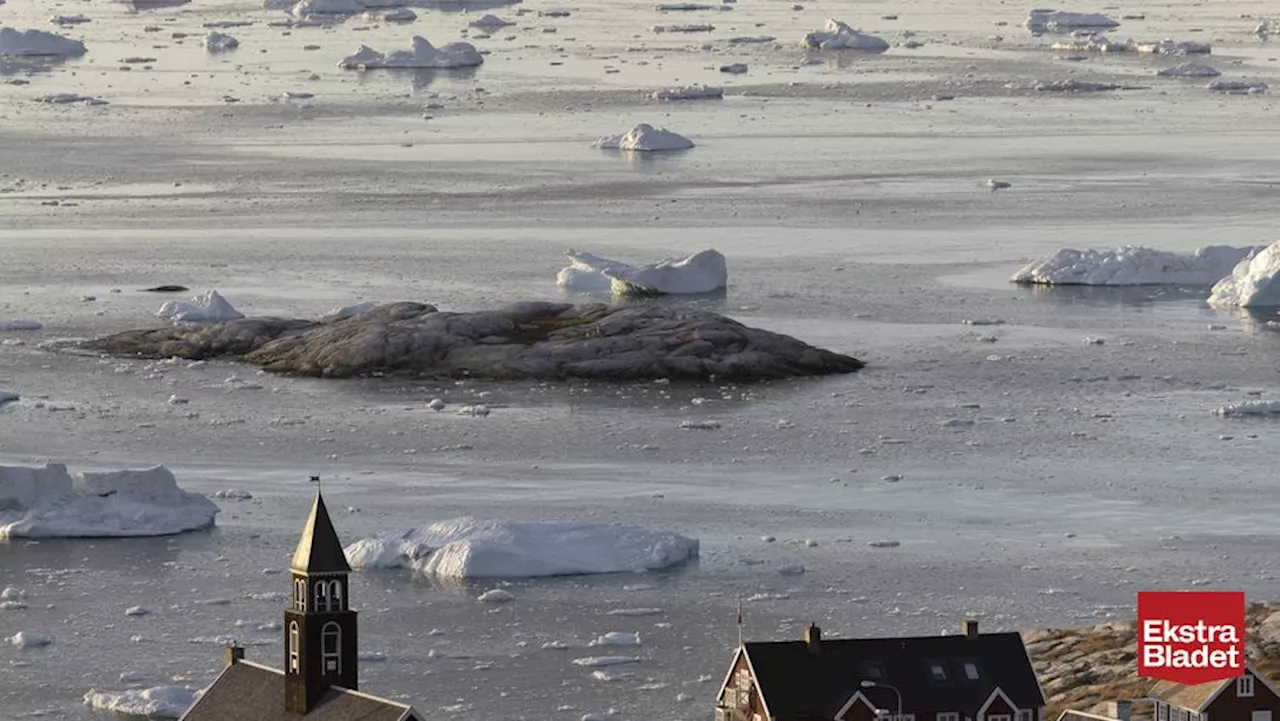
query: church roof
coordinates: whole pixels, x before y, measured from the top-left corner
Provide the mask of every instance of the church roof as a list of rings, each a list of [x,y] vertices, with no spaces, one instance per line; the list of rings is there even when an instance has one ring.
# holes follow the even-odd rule
[[[290,570],[302,573],[347,573],[351,570],[321,495],[318,492],[300,538],[290,565]]]
[[[304,716],[285,710],[285,677],[283,671],[243,660],[227,666],[214,682],[180,720],[189,721],[300,721],[421,721],[421,717],[409,705],[338,687],[330,687],[313,710]]]

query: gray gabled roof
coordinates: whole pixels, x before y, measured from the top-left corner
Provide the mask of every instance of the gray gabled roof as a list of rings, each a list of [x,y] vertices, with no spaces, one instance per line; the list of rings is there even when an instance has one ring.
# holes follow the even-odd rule
[[[317,493],[314,503],[301,535],[290,565],[290,570],[301,573],[347,573],[351,570],[321,495]]]
[[[323,721],[420,721],[421,716],[409,705],[337,687],[331,687],[312,711],[304,716],[285,711],[285,680],[283,671],[240,659],[226,668],[193,706],[182,716],[181,721]]]

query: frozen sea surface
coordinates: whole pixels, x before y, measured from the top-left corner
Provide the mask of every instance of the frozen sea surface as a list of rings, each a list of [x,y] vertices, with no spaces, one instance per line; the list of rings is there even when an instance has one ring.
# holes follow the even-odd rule
[[[26,590],[23,609],[0,609],[1,637],[25,630],[53,640],[46,648],[0,647],[0,717],[102,718],[80,702],[85,691],[207,684],[222,662],[219,637],[236,636],[256,661],[281,661],[279,620],[288,586],[284,571],[319,473],[344,540],[459,516],[632,523],[701,539],[699,561],[667,572],[488,583],[443,583],[395,572],[354,575],[363,649],[387,658],[362,664],[362,686],[450,718],[574,719],[616,706],[620,718],[705,719],[735,639],[734,607],[745,598],[748,638],[797,638],[807,621],[846,635],[950,632],[968,614],[997,630],[1129,616],[1137,589],[1230,588],[1269,598],[1276,584],[1275,418],[1216,418],[1211,409],[1246,400],[1277,400],[1275,310],[1211,310],[1206,287],[1018,289],[1006,281],[1021,264],[1061,247],[1251,245],[1280,237],[1272,96],[1216,96],[1197,83],[1153,77],[1180,59],[1122,53],[1073,62],[1018,26],[1026,11],[982,0],[953,4],[872,2],[850,13],[739,1],[732,11],[675,15],[610,0],[551,19],[535,12],[563,7],[543,0],[493,11],[517,23],[485,38],[461,34],[475,14],[423,10],[409,27],[353,19],[322,27],[277,27],[282,14],[221,0],[136,12],[121,3],[64,7],[93,19],[58,31],[86,42],[86,57],[56,65],[0,65],[0,244],[0,319],[32,319],[43,329],[0,333],[0,388],[21,398],[0,408],[0,463],[60,462],[95,470],[165,463],[188,491],[249,490],[252,500],[214,499],[223,508],[214,531],[163,539],[0,543],[0,585]],[[58,353],[64,341],[153,324],[163,297],[139,289],[165,283],[218,291],[244,313],[314,316],[351,303],[413,299],[461,310],[559,296],[554,277],[571,247],[624,258],[671,257],[714,246],[728,257],[730,285],[724,297],[687,301],[869,361],[859,375],[749,386],[631,384],[327,381],[270,376],[227,363],[184,365]],[[1202,39],[1226,76],[1280,85],[1275,47],[1250,34],[1269,3],[1127,5],[1118,37]],[[481,69],[459,73],[349,72],[335,65],[360,44],[401,48],[414,33],[440,44],[466,39],[488,54]],[[589,149],[590,139],[642,121],[677,128],[698,146],[675,158],[625,158]],[[832,14],[894,44],[876,57],[805,53],[798,40]],[[630,677],[605,683],[572,660],[601,653],[587,643],[609,632],[640,633]],[[725,86],[725,100],[654,104],[649,91],[699,82]],[[1072,78],[1144,89],[1045,97],[1034,83]],[[8,0],[4,24],[47,29],[50,8],[36,0]],[[209,23],[232,20],[239,49],[211,56],[199,45]],[[62,91],[102,98],[108,105],[50,105],[33,99]],[[713,33],[651,35],[649,25],[714,23]],[[474,600],[495,587],[516,597],[496,606]],[[777,44],[731,44],[728,38],[768,33]],[[476,402],[492,409],[486,418],[453,413]],[[726,77],[717,67],[746,61],[749,73]],[[683,422],[716,421],[717,430],[683,429]],[[1013,184],[993,194],[989,177]]]

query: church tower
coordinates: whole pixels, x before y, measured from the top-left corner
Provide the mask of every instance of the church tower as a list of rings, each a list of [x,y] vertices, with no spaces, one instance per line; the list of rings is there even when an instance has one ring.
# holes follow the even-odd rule
[[[356,612],[349,609],[348,577],[351,570],[321,495],[317,494],[290,565],[293,588],[291,606],[284,613],[285,653],[285,710],[293,713],[306,714],[313,709],[332,685],[354,691],[358,689]]]

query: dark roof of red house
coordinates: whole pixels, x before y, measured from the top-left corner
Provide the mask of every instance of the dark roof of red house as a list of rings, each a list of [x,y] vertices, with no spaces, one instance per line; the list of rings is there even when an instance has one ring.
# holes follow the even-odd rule
[[[1045,705],[1043,693],[1019,633],[979,634],[973,640],[961,635],[897,638],[851,639],[822,639],[813,652],[804,641],[745,643],[745,648],[757,685],[771,716],[786,719],[811,715],[832,719],[859,690],[875,706],[896,712],[897,698],[888,688],[860,688],[864,680],[892,685],[901,692],[903,714],[954,712],[973,717],[998,687],[1018,709],[1032,709]],[[935,664],[941,668],[941,678],[935,678]],[[969,678],[975,670],[978,678]]]
[[[409,705],[337,687],[330,687],[315,708],[305,716],[285,710],[285,681],[283,671],[242,660],[227,667],[183,717],[181,721],[324,721],[416,721],[419,717]]]

